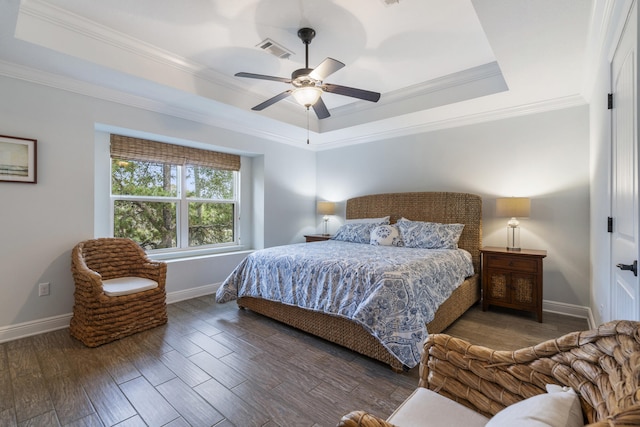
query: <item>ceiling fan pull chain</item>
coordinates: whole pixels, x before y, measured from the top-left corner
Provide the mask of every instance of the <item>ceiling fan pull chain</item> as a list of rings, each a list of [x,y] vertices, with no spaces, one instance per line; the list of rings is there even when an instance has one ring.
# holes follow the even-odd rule
[[[307,145],[309,145],[309,108],[308,106],[306,107],[307,113]]]

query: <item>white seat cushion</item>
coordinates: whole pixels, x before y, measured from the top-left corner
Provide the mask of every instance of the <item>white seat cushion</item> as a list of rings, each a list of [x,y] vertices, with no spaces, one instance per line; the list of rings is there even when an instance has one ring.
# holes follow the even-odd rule
[[[436,426],[441,427],[445,426],[450,427],[484,427],[489,419],[478,413],[431,390],[419,386],[396,410],[387,420],[389,422],[399,427],[415,427]]]
[[[546,385],[548,393],[540,394],[521,401],[507,407],[496,414],[487,425],[493,427],[509,427],[513,426],[526,427],[576,427],[583,426],[583,416],[580,401],[575,391],[569,388],[565,389],[556,385]]]
[[[157,282],[149,279],[138,277],[122,277],[113,279],[105,280],[103,282],[103,291],[108,296],[122,296],[157,288],[158,284]]]

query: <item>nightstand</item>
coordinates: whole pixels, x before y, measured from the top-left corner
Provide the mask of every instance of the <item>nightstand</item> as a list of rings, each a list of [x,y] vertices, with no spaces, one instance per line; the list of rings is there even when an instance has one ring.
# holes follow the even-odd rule
[[[519,251],[511,251],[501,247],[485,247],[481,249],[482,255],[482,308],[485,312],[490,305],[505,307],[532,312],[536,314],[538,322],[542,322],[543,278],[543,259],[548,253],[543,250],[523,249]]]
[[[307,243],[309,242],[313,242],[324,241],[328,240],[332,237],[331,235],[319,234],[314,234],[312,235],[304,235],[305,238]]]

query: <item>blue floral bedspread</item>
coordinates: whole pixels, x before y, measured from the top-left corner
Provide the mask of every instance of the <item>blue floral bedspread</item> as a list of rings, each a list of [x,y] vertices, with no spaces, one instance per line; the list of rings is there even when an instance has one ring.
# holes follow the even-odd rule
[[[223,303],[245,296],[256,297],[345,317],[359,323],[374,336],[407,367],[412,368],[419,363],[422,345],[427,335],[425,324],[432,320],[437,309],[465,279],[473,274],[471,255],[462,249],[423,249],[363,244],[332,240],[321,242],[305,243],[273,247],[253,252],[239,264],[217,291],[216,302]]]

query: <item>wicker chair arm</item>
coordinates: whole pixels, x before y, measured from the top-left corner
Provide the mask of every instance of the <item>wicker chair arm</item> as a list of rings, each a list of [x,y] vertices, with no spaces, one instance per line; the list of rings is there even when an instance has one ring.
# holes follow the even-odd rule
[[[544,393],[546,384],[556,384],[572,387],[580,397],[584,414],[588,422],[607,420],[605,425],[625,425],[625,421],[615,421],[620,413],[621,420],[635,416],[640,398],[640,352],[639,339],[640,323],[625,320],[608,322],[588,331],[572,332],[561,337],[543,342],[534,346],[512,351],[498,351],[475,345],[445,334],[431,334],[426,340],[422,357],[419,385],[433,390],[490,417],[505,407],[538,394]]]
[[[81,257],[76,256],[72,265],[72,272],[76,287],[76,291],[83,292],[87,294],[99,295],[103,293],[102,282],[102,277],[100,273],[89,268]]]
[[[138,266],[133,270],[128,273],[132,276],[142,277],[156,281],[159,285],[159,287],[164,288],[165,286],[166,278],[167,264],[163,262],[155,261],[149,261]]]
[[[433,390],[490,418],[507,406],[538,394],[545,393],[545,384],[558,384],[557,380],[550,376],[524,369],[519,365],[514,365],[513,352],[497,351],[484,347],[470,344],[466,341],[443,334],[431,334],[425,343],[420,370],[420,378],[419,385]]]
[[[377,417],[364,411],[353,411],[348,414],[343,416],[339,423],[336,427],[395,427],[395,425],[389,423],[384,420]]]
[[[590,424],[589,424],[584,427],[623,427],[636,426],[640,425],[640,405],[634,405],[604,420]]]

